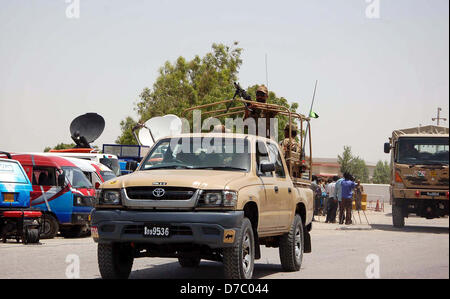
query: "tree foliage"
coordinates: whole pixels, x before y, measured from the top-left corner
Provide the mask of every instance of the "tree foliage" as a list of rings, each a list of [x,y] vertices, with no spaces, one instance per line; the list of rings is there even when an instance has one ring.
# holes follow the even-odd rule
[[[152,87],[143,89],[136,104],[135,109],[139,116],[138,122],[142,123],[153,117],[172,114],[189,119],[190,115],[182,115],[183,110],[195,106],[207,104],[229,99],[233,97],[235,90],[233,83],[238,81],[238,72],[242,63],[241,54],[243,49],[236,42],[231,46],[213,43],[212,50],[201,57],[197,55],[190,61],[181,56],[173,63],[167,61],[159,70],[159,75]],[[136,122],[131,117],[127,117],[121,124],[122,135],[117,138],[116,142],[120,144],[135,144],[131,129]],[[274,92],[270,92],[268,102],[282,105],[295,111],[297,104],[290,106],[285,98],[277,97]],[[287,117],[279,117],[279,136],[281,136],[284,126],[287,122]],[[248,92],[254,99],[257,85],[248,87]]]
[[[385,161],[379,161],[376,165],[373,176],[373,183],[376,184],[390,184],[391,174],[391,169],[389,164]]]
[[[74,143],[68,144],[64,143],[60,143],[53,147],[54,148],[47,146],[49,147],[45,147],[44,152],[48,152],[53,149],[54,150],[70,149],[75,147],[76,145]]]
[[[361,180],[362,183],[369,183],[369,172],[367,166],[365,162],[362,158],[353,155],[350,146],[344,146],[344,151],[342,155],[338,155],[338,162],[340,165],[340,171],[343,173],[348,173],[353,175],[357,179]]]

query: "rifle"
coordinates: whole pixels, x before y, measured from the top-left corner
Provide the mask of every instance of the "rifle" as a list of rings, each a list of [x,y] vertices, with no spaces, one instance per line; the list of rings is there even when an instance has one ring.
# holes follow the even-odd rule
[[[240,87],[239,83],[234,82],[235,92],[234,96],[233,97],[233,101],[238,96],[243,99],[249,101],[251,101],[251,96],[247,94],[247,92],[243,89]],[[244,103],[244,104],[249,111],[252,111],[252,109],[250,109],[250,107],[249,103]],[[228,112],[232,102],[231,102],[227,104],[226,111]]]

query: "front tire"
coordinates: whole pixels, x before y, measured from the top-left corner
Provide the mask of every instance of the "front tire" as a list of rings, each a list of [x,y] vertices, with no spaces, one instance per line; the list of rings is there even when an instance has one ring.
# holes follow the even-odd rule
[[[402,205],[397,203],[395,199],[394,201],[394,205],[393,203],[392,210],[393,226],[399,228],[403,228],[405,224],[405,216],[403,211],[403,207]]]
[[[35,228],[26,228],[25,230],[24,237],[24,241],[23,239],[24,244],[33,243],[39,243],[40,236],[39,233],[39,229]]]
[[[130,275],[134,259],[132,248],[129,244],[114,243],[112,244],[98,244],[98,260],[99,270],[101,275],[103,279],[127,279]]]
[[[302,218],[298,214],[294,216],[294,221],[289,232],[281,237],[280,241],[279,252],[282,267],[284,271],[292,272],[300,270],[302,262],[304,250],[304,236]]]
[[[255,244],[254,235],[251,222],[248,218],[244,218],[239,235],[233,247],[223,249],[223,258],[225,277],[227,279],[251,279],[253,275],[255,254]]]
[[[43,239],[53,239],[57,234],[59,230],[59,225],[57,220],[53,215],[49,214],[44,214],[46,215],[42,217],[42,224],[40,238]]]

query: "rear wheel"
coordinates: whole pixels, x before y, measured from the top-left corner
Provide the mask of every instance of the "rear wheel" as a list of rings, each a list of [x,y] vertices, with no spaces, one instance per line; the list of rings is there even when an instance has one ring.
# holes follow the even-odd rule
[[[298,214],[294,217],[294,221],[289,232],[281,237],[280,241],[279,252],[281,263],[283,270],[291,272],[300,270],[302,262],[304,250],[304,236],[302,218]]]
[[[405,223],[405,217],[402,205],[396,202],[396,200],[394,200],[394,205],[393,203],[392,210],[393,226],[399,228],[400,228],[404,227]]]
[[[232,247],[223,249],[223,257],[225,276],[228,279],[251,279],[253,275],[255,252],[255,244],[254,235],[251,223],[248,218],[244,218],[239,235],[234,246]]]
[[[36,228],[26,228],[25,230],[23,243],[24,242],[25,244],[32,243],[38,243],[39,241],[40,236],[39,235],[39,230]]]
[[[59,229],[59,225],[58,222],[54,216],[50,214],[44,214],[46,215],[42,217],[42,224],[40,238],[45,239],[50,239],[54,238],[57,234]]]
[[[100,273],[103,279],[126,279],[129,277],[132,267],[134,259],[132,248],[129,244],[114,243],[112,244],[98,244],[98,262]]]

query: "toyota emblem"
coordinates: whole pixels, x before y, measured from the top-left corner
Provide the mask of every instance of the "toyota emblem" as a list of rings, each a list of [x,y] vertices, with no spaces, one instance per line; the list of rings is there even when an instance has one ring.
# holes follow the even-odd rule
[[[165,190],[161,188],[156,188],[158,189],[154,189],[153,192],[152,192],[155,197],[159,198],[163,196],[164,196],[165,192]]]

